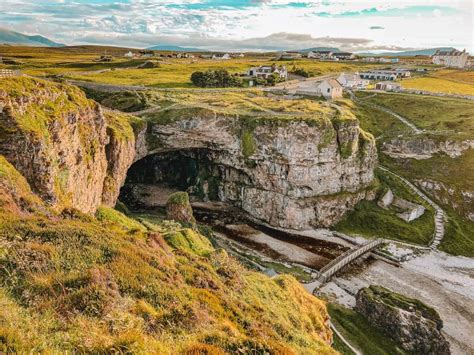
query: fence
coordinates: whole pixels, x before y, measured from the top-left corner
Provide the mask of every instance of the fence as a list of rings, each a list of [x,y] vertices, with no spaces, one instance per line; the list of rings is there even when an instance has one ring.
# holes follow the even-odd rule
[[[19,70],[4,69],[0,69],[0,78],[5,78],[19,76],[21,75]]]

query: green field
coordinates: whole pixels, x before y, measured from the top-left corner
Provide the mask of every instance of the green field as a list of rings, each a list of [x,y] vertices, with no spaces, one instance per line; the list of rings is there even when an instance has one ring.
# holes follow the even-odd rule
[[[294,66],[305,69],[313,75],[319,75],[359,70],[375,66],[371,64],[354,62],[325,62],[303,59],[288,61],[275,61],[273,55],[254,55],[241,58],[221,61],[217,60],[196,58],[192,59],[152,58],[160,64],[160,68],[146,69],[137,69],[137,66],[150,59],[148,58],[130,60],[122,56],[129,50],[110,47],[85,47],[52,48],[0,47],[0,56],[12,58],[22,63],[12,67],[23,70],[26,74],[37,76],[52,75],[61,75],[67,78],[71,79],[119,85],[142,85],[159,88],[181,88],[192,87],[190,77],[193,72],[224,68],[233,73],[245,73],[251,66],[267,65],[275,63],[279,65],[286,65],[290,71]],[[94,61],[104,54],[115,56],[111,63],[101,63]]]
[[[358,92],[357,97],[361,99],[361,103],[362,107],[367,107],[367,105],[374,104],[387,108],[406,118],[420,128],[428,131],[431,133],[449,137],[455,139],[461,139],[467,136],[474,137],[474,102],[469,100],[404,94],[375,94],[367,92]],[[376,114],[377,110],[366,116],[375,115],[376,122],[370,127],[368,127],[370,132],[372,127],[383,131],[388,128],[392,132],[393,127],[387,126],[384,122],[389,121],[384,117],[380,120]],[[393,116],[390,121],[396,120],[400,125],[404,125]]]

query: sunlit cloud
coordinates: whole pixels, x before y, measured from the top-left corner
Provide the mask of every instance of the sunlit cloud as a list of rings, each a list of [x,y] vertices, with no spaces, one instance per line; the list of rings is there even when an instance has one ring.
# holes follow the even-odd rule
[[[422,0],[409,1],[291,0],[51,0],[1,0],[0,5],[0,27],[28,34],[40,34],[57,41],[69,44],[107,44],[140,47],[167,43],[171,40],[179,40],[179,45],[217,49],[230,49],[256,48],[256,42],[263,49],[275,49],[296,48],[301,45],[324,46],[329,42],[325,38],[347,39],[352,41],[330,42],[345,49],[398,48],[412,48],[446,46],[455,46],[473,51],[473,1],[444,1]],[[271,36],[280,33],[310,36],[303,40],[292,40],[287,36]],[[364,39],[364,44],[353,40]]]

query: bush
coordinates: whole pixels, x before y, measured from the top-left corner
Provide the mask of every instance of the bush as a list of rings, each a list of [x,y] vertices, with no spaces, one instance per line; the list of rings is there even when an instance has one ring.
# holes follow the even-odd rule
[[[312,76],[310,72],[309,73],[306,69],[299,67],[293,66],[291,73],[307,78]]]
[[[202,87],[213,87],[217,88],[228,87],[241,87],[243,83],[240,77],[230,74],[227,70],[221,69],[215,70],[208,70],[204,72],[199,71],[192,73],[191,78],[192,83],[197,86]]]

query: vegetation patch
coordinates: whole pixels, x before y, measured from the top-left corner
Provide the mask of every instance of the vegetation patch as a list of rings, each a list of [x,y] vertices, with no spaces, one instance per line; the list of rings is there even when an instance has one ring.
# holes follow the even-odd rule
[[[372,325],[367,319],[358,313],[352,310],[336,304],[328,304],[329,313],[332,321],[345,338],[351,343],[351,345],[359,349],[365,354],[384,355],[403,354],[407,354],[401,347],[391,340],[387,338],[385,334],[380,330]]]
[[[341,221],[334,226],[334,229],[349,234],[358,234],[369,238],[376,237],[380,237],[409,242],[421,245],[426,245],[431,241],[434,230],[434,213],[430,207],[422,200],[418,196],[413,194],[402,182],[391,176],[377,170],[377,177],[380,183],[377,195],[381,196],[387,188],[391,189],[395,196],[417,203],[425,205],[426,211],[422,216],[411,222],[406,222],[396,215],[400,211],[389,209],[384,209],[378,206],[376,201],[369,201],[363,200],[356,205],[353,211],[349,212]]]

